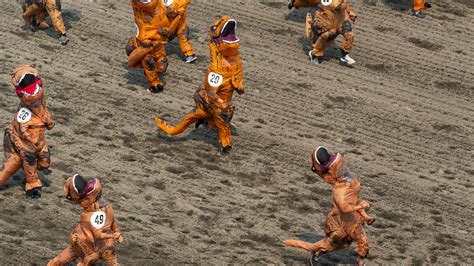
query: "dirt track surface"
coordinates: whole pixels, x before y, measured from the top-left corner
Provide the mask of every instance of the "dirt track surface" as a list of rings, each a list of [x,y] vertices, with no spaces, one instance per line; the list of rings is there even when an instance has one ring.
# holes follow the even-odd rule
[[[282,1],[259,3],[252,1],[194,1],[189,10],[193,44],[199,55],[199,64],[187,65],[181,60],[175,40],[170,46],[166,92],[157,96],[144,93],[145,79],[141,70],[127,70],[124,47],[134,28],[129,2],[109,4],[63,2],[63,13],[71,43],[64,48],[58,44],[53,31],[32,33],[21,27],[20,6],[12,1],[1,0],[0,65],[0,118],[4,125],[13,118],[18,102],[9,81],[11,71],[20,64],[35,63],[40,67],[48,93],[48,104],[58,125],[46,135],[53,154],[52,173],[46,177],[50,184],[40,201],[26,200],[21,187],[22,174],[18,173],[0,193],[0,260],[2,264],[45,263],[65,248],[68,235],[78,221],[80,208],[69,204],[62,196],[63,177],[78,172],[86,176],[99,176],[104,184],[104,194],[113,204],[126,242],[117,246],[120,263],[127,265],[186,263],[211,264],[305,264],[309,253],[283,246],[280,241],[291,237],[315,241],[324,235],[322,222],[330,208],[330,188],[310,171],[309,150],[322,143],[333,150],[349,152],[351,169],[363,180],[362,196],[374,206],[368,211],[379,219],[367,229],[370,241],[375,245],[369,256],[369,264],[470,264],[474,262],[473,212],[474,200],[474,62],[474,12],[458,2],[439,1],[425,20],[418,20],[381,2],[353,0],[352,7],[360,15],[355,25],[356,39],[352,57],[358,62],[353,69],[338,65],[337,52],[328,52],[327,61],[318,67],[309,63],[303,23],[306,10],[288,11]],[[193,106],[192,95],[202,80],[208,64],[208,28],[217,15],[227,14],[237,18],[247,90],[246,94],[236,98],[237,107],[234,121],[233,154],[226,159],[218,155],[216,131],[209,128],[190,129],[181,137],[169,138],[158,132],[150,117],[156,114],[176,124]],[[325,262],[354,263],[353,251],[342,251],[325,258]]]

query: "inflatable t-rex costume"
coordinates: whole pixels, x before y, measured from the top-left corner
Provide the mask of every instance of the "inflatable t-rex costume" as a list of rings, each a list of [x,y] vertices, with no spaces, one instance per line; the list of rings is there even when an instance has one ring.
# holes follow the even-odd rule
[[[211,64],[204,82],[196,92],[194,96],[196,106],[194,111],[186,116],[178,125],[174,127],[169,125],[158,117],[154,117],[156,123],[160,129],[170,135],[176,135],[181,133],[192,124],[196,122],[196,127],[203,123],[207,123],[209,127],[217,127],[219,132],[219,139],[223,154],[229,153],[231,149],[231,133],[230,124],[235,106],[232,99],[234,89],[239,94],[245,93],[242,69],[240,58],[239,49],[240,42],[235,33],[237,22],[233,19],[227,16],[223,16],[212,25],[210,33],[211,37],[210,46]]]
[[[358,178],[353,175],[346,166],[343,154],[330,154],[326,148],[319,147],[311,152],[312,162],[312,170],[320,176],[324,181],[332,186],[333,206],[326,219],[325,232],[327,237],[315,243],[310,243],[298,240],[286,240],[282,242],[289,246],[305,249],[312,252],[317,259],[321,253],[326,253],[348,247],[354,240],[357,243],[356,252],[359,256],[358,263],[363,265],[363,259],[367,256],[369,249],[369,244],[364,229],[365,223],[372,224],[376,219],[366,214],[365,209],[370,207],[369,203],[359,199],[359,195],[361,188]]]
[[[133,9],[136,28],[136,35],[130,39],[126,47],[126,51],[128,56],[128,67],[143,68],[145,73],[146,78],[150,85],[149,92],[155,93],[163,91],[164,85],[157,74],[166,72],[168,65],[168,61],[165,48],[170,34],[173,30],[166,14],[168,9],[160,2],[163,0],[130,0]]]
[[[351,65],[356,62],[348,55],[352,47],[354,36],[352,29],[352,24],[355,20],[357,16],[351,9],[347,0],[291,0],[288,7],[308,7],[317,6],[318,9],[314,15],[308,13],[306,20],[306,34],[313,46],[313,50],[309,52],[309,56],[312,63],[317,64],[321,63],[324,53],[324,49],[331,47],[334,43],[338,35],[343,35],[343,41],[341,47],[341,51],[340,62]]]
[[[25,0],[22,6],[23,12],[22,16],[26,24],[31,26],[32,31],[36,31],[38,29],[46,29],[50,27],[45,21],[46,17],[50,16],[54,27],[56,31],[59,35],[59,39],[60,43],[64,45],[68,43],[69,40],[66,36],[65,27],[62,19],[61,12],[61,4],[60,0]]]
[[[177,36],[179,42],[180,48],[182,52],[186,58],[186,62],[189,63],[196,62],[197,58],[189,40],[189,28],[187,24],[187,7],[191,2],[193,0],[163,0],[163,4],[167,7],[167,16],[171,24],[170,29],[169,37],[168,41],[170,41]]]
[[[432,7],[432,4],[423,0],[414,0],[413,5],[414,3],[413,10],[413,15],[419,18],[425,18],[425,15],[423,11],[428,9]]]
[[[4,141],[4,146],[5,160],[0,172],[0,186],[3,186],[18,169],[22,168],[26,179],[25,190],[28,196],[35,198],[41,197],[41,191],[42,183],[38,176],[38,170],[49,169],[50,161],[50,153],[45,138],[45,130],[54,128],[54,123],[46,105],[42,83],[38,70],[30,66],[21,66],[15,70],[12,76],[12,83],[20,100],[20,105],[12,123],[6,126]]]
[[[114,238],[120,243],[124,242],[116,221],[114,212],[111,204],[102,197],[102,187],[100,182],[97,178],[86,180],[78,174],[68,178],[64,187],[64,194],[67,199],[83,207],[83,211],[80,216],[80,222],[74,229],[70,235],[69,240],[69,246],[56,257],[48,263],[48,266],[58,266],[67,265],[71,262],[77,262],[77,265],[89,265],[97,263],[99,259],[104,261],[108,265],[118,265],[114,244]]]

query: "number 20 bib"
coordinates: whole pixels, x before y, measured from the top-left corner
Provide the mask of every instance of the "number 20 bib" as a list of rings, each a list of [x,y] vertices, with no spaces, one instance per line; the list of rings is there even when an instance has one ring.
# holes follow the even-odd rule
[[[172,0],[163,0],[163,4],[167,7],[173,4],[174,1]]]
[[[218,87],[222,84],[223,80],[223,79],[222,75],[212,72],[210,72],[208,76],[208,83],[213,87]]]

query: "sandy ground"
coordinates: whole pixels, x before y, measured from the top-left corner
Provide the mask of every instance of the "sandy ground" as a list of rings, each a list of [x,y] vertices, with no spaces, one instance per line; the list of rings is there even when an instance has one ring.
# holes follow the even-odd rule
[[[192,40],[201,60],[195,65],[185,65],[174,40],[169,46],[168,86],[163,94],[151,95],[144,92],[146,81],[141,70],[127,70],[124,46],[134,30],[132,14],[128,1],[119,1],[109,4],[72,1],[63,2],[63,13],[71,43],[65,47],[59,46],[53,30],[33,33],[22,27],[19,5],[13,1],[1,0],[0,23],[0,117],[3,124],[10,123],[19,102],[10,84],[10,73],[18,64],[33,63],[40,67],[48,93],[48,104],[58,125],[47,136],[53,154],[52,173],[46,177],[48,184],[40,201],[26,200],[21,186],[22,174],[18,173],[0,193],[0,264],[44,264],[66,247],[67,236],[79,219],[80,208],[69,203],[61,196],[65,176],[78,172],[86,176],[99,176],[105,185],[104,194],[113,204],[126,241],[118,247],[119,261],[126,265],[168,264],[306,264],[309,253],[285,247],[280,240],[291,238],[317,240],[323,236],[322,222],[330,208],[330,188],[310,171],[309,149],[320,144],[349,153],[351,169],[362,179],[362,196],[374,205],[369,212],[379,219],[367,229],[370,241],[375,245],[369,256],[369,264],[474,264],[474,210],[474,94],[474,14],[470,0],[438,1],[425,20],[415,19],[399,8],[377,0],[353,0],[352,7],[360,15],[355,25],[354,69],[339,65],[335,48],[328,51],[327,61],[318,67],[309,63],[303,23],[306,10],[287,11],[285,1],[195,1],[189,9]],[[192,94],[203,79],[208,63],[208,28],[216,17],[224,13],[238,19],[247,92],[238,98],[233,130],[234,152],[226,159],[219,155],[215,129],[190,129],[180,137],[170,138],[158,132],[150,116],[156,114],[175,123],[193,108]],[[354,263],[354,252],[345,250],[324,258],[327,263]]]

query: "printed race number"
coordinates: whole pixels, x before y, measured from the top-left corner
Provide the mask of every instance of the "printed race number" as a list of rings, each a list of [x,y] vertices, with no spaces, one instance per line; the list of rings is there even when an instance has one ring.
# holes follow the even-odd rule
[[[208,82],[211,86],[215,87],[219,87],[221,85],[223,81],[223,77],[219,74],[212,72],[208,74]]]
[[[174,0],[163,0],[163,4],[167,7],[173,4]]]
[[[321,2],[324,6],[328,6],[332,4],[331,3],[334,1],[332,0],[321,0]]]
[[[31,120],[32,116],[32,112],[27,108],[21,108],[18,113],[17,117],[17,121],[20,123],[25,123]]]
[[[98,212],[94,212],[91,217],[90,220],[91,223],[94,228],[98,229],[102,228],[105,224],[106,220],[106,216],[105,212],[101,211],[96,211]]]

